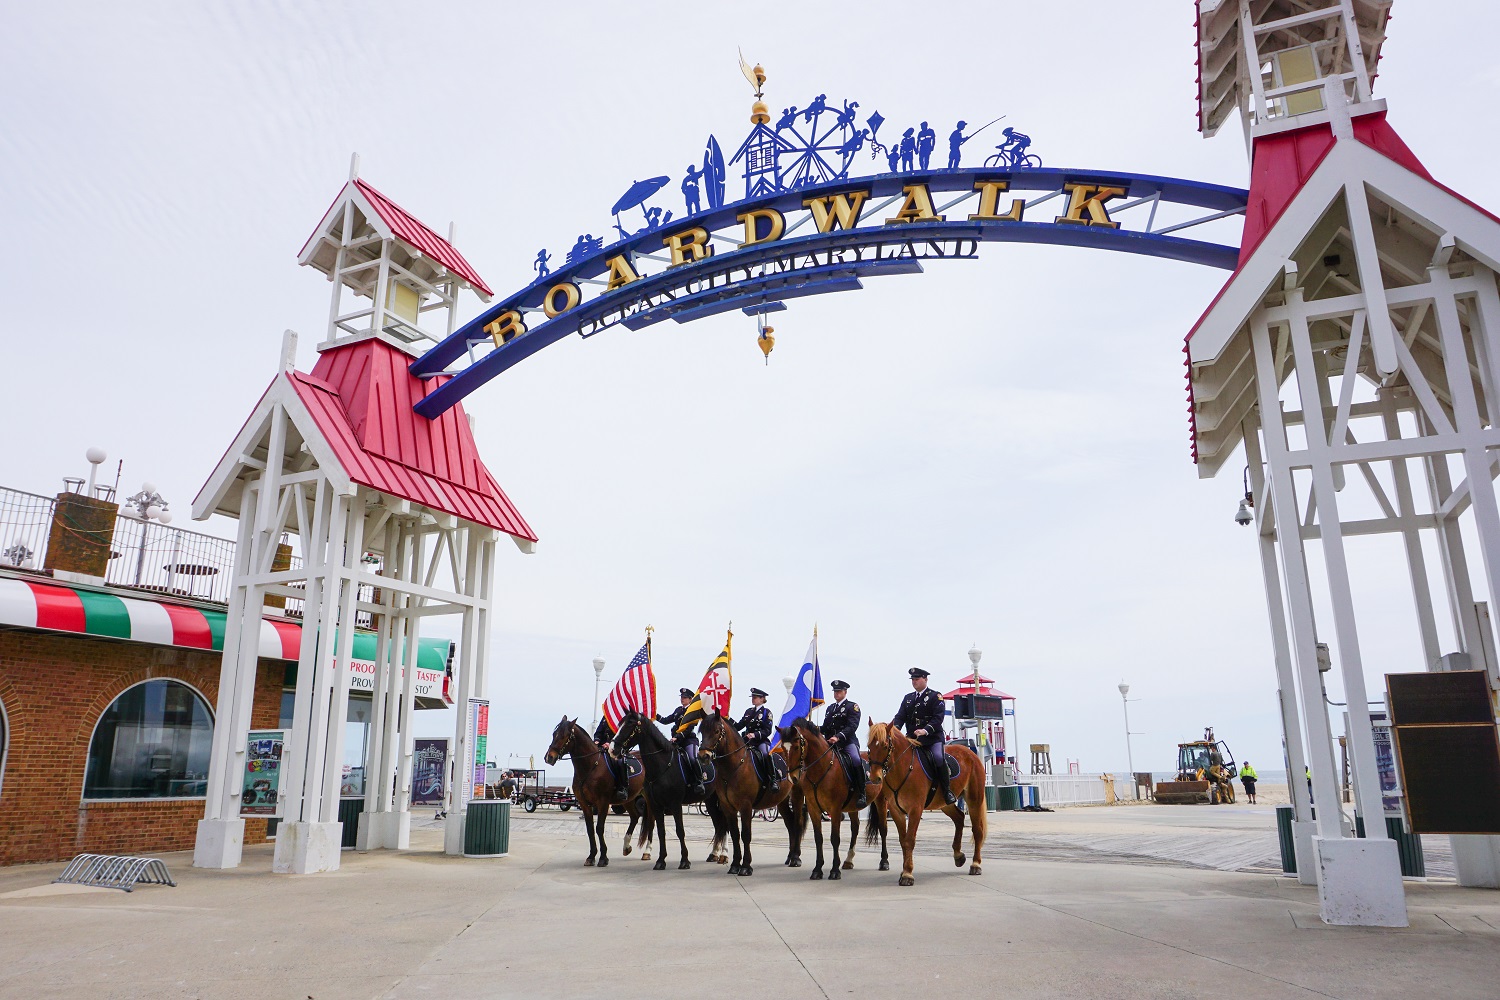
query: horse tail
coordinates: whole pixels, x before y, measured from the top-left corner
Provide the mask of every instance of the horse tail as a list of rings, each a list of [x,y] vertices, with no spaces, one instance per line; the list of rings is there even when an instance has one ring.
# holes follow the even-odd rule
[[[878,801],[869,805],[866,818],[867,826],[864,841],[866,846],[872,846],[878,842],[885,827],[885,817]]]

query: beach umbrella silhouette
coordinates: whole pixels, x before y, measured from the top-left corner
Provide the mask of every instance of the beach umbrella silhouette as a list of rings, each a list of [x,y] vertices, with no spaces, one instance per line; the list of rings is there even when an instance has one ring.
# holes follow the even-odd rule
[[[613,206],[612,213],[617,216],[623,211],[633,207],[640,206],[652,195],[671,181],[667,175],[634,182]]]

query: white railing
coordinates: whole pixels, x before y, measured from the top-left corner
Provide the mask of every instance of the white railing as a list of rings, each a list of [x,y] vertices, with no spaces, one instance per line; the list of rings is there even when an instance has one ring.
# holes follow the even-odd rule
[[[1027,775],[1020,778],[1022,783],[1036,786],[1039,805],[1050,808],[1074,805],[1105,804],[1108,800],[1104,775],[1094,773],[1088,774],[1045,775]],[[1117,774],[1112,776],[1114,793],[1119,800],[1134,799],[1133,784],[1128,775]]]

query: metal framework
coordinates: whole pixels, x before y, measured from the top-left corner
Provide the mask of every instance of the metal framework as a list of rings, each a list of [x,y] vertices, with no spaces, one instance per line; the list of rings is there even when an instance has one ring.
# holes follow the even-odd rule
[[[53,884],[64,883],[118,889],[129,892],[139,883],[176,886],[163,861],[154,858],[80,854],[72,859]]]

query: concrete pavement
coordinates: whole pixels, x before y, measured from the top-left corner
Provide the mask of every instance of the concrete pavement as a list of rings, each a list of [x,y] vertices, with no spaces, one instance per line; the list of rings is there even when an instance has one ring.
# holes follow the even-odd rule
[[[925,823],[915,887],[901,890],[864,850],[842,882],[808,882],[807,870],[781,867],[785,842],[762,823],[755,877],[739,880],[704,862],[705,841],[691,843],[692,871],[662,870],[616,854],[606,870],[581,867],[586,845],[576,815],[517,817],[510,858],[494,862],[444,858],[437,830],[416,830],[411,852],[345,853],[341,872],[307,877],[271,876],[269,848],[248,848],[244,867],[233,871],[194,871],[188,855],[166,855],[179,887],[142,887],[131,893],[46,886],[61,865],[0,869],[0,996],[57,997],[520,998],[663,997],[719,989],[738,997],[814,998],[984,992],[1015,997],[1397,997],[1417,994],[1493,998],[1500,978],[1500,894],[1436,884],[1407,884],[1413,927],[1403,930],[1328,928],[1318,922],[1316,892],[1286,878],[1172,864],[1091,864],[988,853],[983,876],[963,875],[946,856],[947,822]],[[1142,808],[993,817],[999,839],[1027,819],[1088,825],[1208,822]]]

